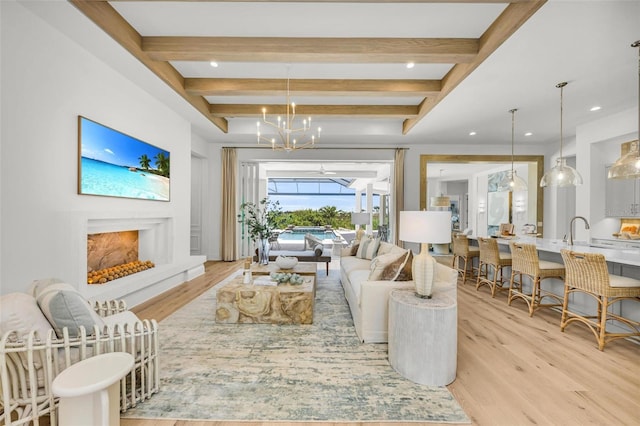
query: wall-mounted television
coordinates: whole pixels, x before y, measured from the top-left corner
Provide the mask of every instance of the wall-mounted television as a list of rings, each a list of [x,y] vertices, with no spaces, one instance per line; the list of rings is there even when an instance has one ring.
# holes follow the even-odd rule
[[[78,190],[79,194],[166,201],[170,201],[170,153],[162,149],[98,123],[82,116],[78,116],[79,163]]]

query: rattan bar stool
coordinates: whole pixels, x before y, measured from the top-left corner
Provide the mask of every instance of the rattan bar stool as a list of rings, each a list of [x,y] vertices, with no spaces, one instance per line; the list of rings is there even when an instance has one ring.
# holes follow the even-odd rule
[[[479,258],[479,247],[470,247],[467,235],[463,234],[453,234],[453,253],[452,268],[457,270],[462,276],[463,284],[466,282],[467,273],[470,267],[471,278],[474,278],[473,270],[474,272],[473,259],[475,258]],[[463,262],[463,268],[460,267],[461,262]]]
[[[533,316],[535,310],[542,308],[553,307],[561,307],[563,300],[560,296],[546,291],[541,288],[541,280],[548,278],[556,278],[564,280],[565,273],[565,269],[564,265],[554,262],[539,260],[537,248],[534,244],[526,244],[511,241],[509,244],[512,258],[512,269],[508,297],[508,305],[510,305],[514,299],[520,298],[525,301],[528,307],[530,317]],[[532,280],[531,293],[525,293],[523,286],[523,275],[528,277]],[[551,303],[541,303],[546,297],[555,301]]]
[[[497,289],[506,290],[504,286],[503,268],[512,264],[511,254],[499,251],[496,239],[488,238],[478,237],[479,251],[479,262],[477,279],[476,284],[476,290],[486,283],[491,289],[492,298],[495,297]],[[492,278],[489,272],[490,266],[493,271]]]
[[[602,254],[576,252],[565,249],[560,251],[566,268],[564,297],[561,322],[560,327],[562,332],[571,323],[575,321],[584,323],[594,334],[598,343],[598,348],[602,351],[606,343],[615,339],[640,336],[640,323],[610,312],[609,307],[618,302],[625,300],[633,300],[640,301],[640,280],[609,274],[605,258]],[[597,315],[593,316],[584,315],[570,310],[568,304],[569,295],[578,292],[585,293],[597,301]],[[628,327],[629,332],[625,333],[621,332],[613,333],[606,330],[607,321],[616,321],[617,325]]]

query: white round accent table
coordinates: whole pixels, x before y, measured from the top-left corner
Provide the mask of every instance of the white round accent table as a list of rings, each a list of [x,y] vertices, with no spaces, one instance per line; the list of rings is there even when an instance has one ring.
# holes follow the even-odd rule
[[[60,397],[59,410],[59,424],[67,426],[111,426],[120,424],[120,415],[119,411],[120,399],[120,380],[133,368],[134,360],[132,354],[121,352],[114,352],[91,357],[72,365],[56,376],[52,384],[53,395]]]
[[[431,299],[423,299],[416,296],[413,289],[396,289],[391,291],[389,301],[388,352],[390,365],[403,377],[420,384],[438,386],[448,385],[455,380],[457,364],[457,301],[447,293],[434,292]]]

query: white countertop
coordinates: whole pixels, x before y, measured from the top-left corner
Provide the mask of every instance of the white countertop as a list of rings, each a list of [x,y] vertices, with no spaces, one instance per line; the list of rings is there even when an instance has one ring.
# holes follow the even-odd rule
[[[551,252],[559,254],[561,249],[567,249],[580,252],[589,253],[599,253],[604,255],[607,261],[615,263],[630,265],[640,266],[640,249],[623,248],[617,249],[610,248],[594,247],[583,241],[575,241],[573,247],[559,239],[549,239],[518,235],[510,239],[497,238],[498,243],[504,245],[508,245],[509,241],[516,241],[524,243],[535,244],[539,251]],[[470,236],[469,239],[476,239],[476,236]]]

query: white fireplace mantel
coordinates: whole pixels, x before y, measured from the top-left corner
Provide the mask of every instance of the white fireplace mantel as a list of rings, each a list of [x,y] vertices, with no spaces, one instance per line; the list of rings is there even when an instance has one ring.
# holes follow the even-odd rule
[[[77,289],[89,300],[124,299],[129,306],[133,306],[177,285],[204,273],[205,256],[186,256],[177,260],[173,252],[174,239],[173,218],[164,213],[156,212],[82,212],[63,215],[70,222],[64,239],[68,238],[71,249],[64,271],[74,274],[68,282],[77,283]],[[127,230],[139,230],[139,259],[150,260],[156,264],[154,268],[102,284],[87,284],[87,234],[124,231]]]

